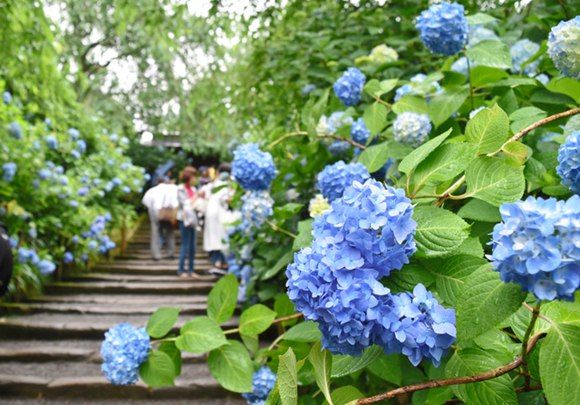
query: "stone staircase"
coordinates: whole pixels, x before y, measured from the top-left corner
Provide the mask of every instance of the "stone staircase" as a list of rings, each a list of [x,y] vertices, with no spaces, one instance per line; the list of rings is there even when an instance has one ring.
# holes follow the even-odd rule
[[[149,228],[147,222],[136,232],[125,255],[112,262],[99,264],[89,273],[76,274],[47,286],[44,295],[32,298],[23,303],[0,303],[0,403],[37,403],[41,401],[57,401],[61,403],[81,403],[88,402],[125,403],[129,400],[162,403],[239,404],[246,403],[242,398],[221,388],[211,375],[203,357],[184,353],[182,372],[174,387],[150,390],[141,382],[133,386],[118,387],[110,385],[101,373],[100,345],[106,330],[120,322],[128,322],[136,326],[144,326],[151,313],[160,306],[174,306],[182,309],[176,329],[192,317],[205,313],[208,292],[217,279],[207,272],[210,266],[207,256],[201,249],[199,237],[195,269],[203,274],[200,279],[178,278],[176,274],[177,260],[152,261],[149,252]],[[230,323],[234,325],[238,321],[234,318]]]

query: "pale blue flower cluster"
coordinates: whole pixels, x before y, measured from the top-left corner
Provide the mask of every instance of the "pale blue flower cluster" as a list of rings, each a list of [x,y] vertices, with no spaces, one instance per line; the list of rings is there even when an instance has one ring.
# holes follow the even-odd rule
[[[242,221],[241,228],[247,232],[261,227],[273,213],[273,206],[274,202],[267,191],[263,190],[264,191],[255,191],[247,192],[242,198],[242,205],[241,209]]]
[[[80,132],[75,128],[70,128],[68,131],[68,133],[72,140],[77,140],[80,136]]]
[[[247,401],[247,405],[262,405],[266,403],[268,396],[274,387],[276,382],[276,376],[268,366],[264,366],[253,373],[252,392],[241,394]]]
[[[348,142],[344,141],[334,141],[328,145],[328,151],[334,156],[339,156],[345,153],[349,150],[351,145]]]
[[[17,122],[15,121],[10,123],[8,127],[8,131],[11,136],[16,139],[21,139],[23,135],[23,131],[21,125]]]
[[[431,5],[428,9],[423,11],[417,18],[416,28],[418,29],[421,38],[428,49],[432,52],[449,56],[458,53],[467,43],[469,29],[467,20],[465,17],[465,11],[463,6],[457,3],[440,2],[440,3]]]
[[[342,102],[346,106],[352,106],[357,105],[360,101],[362,92],[366,79],[363,73],[359,69],[350,67],[334,84],[333,88],[336,95]]]
[[[8,183],[12,182],[16,174],[18,168],[16,163],[12,162],[9,162],[2,165],[2,179]]]
[[[351,163],[347,164],[343,161],[340,161],[332,165],[328,165],[317,175],[317,187],[326,199],[331,202],[342,196],[345,189],[356,181],[363,182],[371,176],[365,166],[360,163]]]
[[[234,151],[234,159],[232,163],[232,173],[235,180],[246,190],[265,190],[269,188],[272,181],[276,175],[276,171],[273,159],[270,153],[261,151],[257,144],[253,143],[241,145]]]
[[[523,39],[516,42],[510,49],[510,53],[512,60],[512,72],[517,73],[522,73],[529,76],[533,76],[536,72],[539,64],[539,59],[524,66],[522,65],[540,50],[540,46],[539,45],[527,39]]]
[[[13,98],[11,93],[8,91],[4,91],[3,94],[3,101],[5,105],[7,105],[11,104]]]
[[[451,66],[451,70],[455,72],[460,73],[467,77],[469,74],[468,59],[464,56],[462,56],[454,62]],[[472,68],[478,65],[477,64],[473,62],[470,61],[471,68]]]
[[[359,118],[352,124],[350,134],[352,139],[359,144],[366,145],[367,142],[371,134],[364,121],[363,118]]]
[[[115,385],[126,385],[135,384],[138,379],[138,371],[139,367],[147,358],[150,348],[150,339],[144,328],[136,328],[127,323],[121,323],[110,329],[105,334],[105,339],[101,346],[101,355],[103,359],[103,363],[101,368],[108,381]]]
[[[308,84],[304,86],[303,86],[301,90],[301,94],[305,96],[310,94],[312,92],[317,89],[316,85],[312,84]]]
[[[551,29],[548,41],[548,52],[555,65],[563,75],[577,79],[580,79],[580,16],[577,16],[572,19],[567,21],[563,21]]]
[[[419,73],[410,78],[410,83],[405,84],[396,90],[394,100],[397,101],[403,97],[407,95],[418,96],[424,97],[428,102],[432,96],[437,94],[441,92],[442,90],[438,82],[434,80],[427,80],[427,76],[423,73]]]
[[[63,261],[65,264],[69,264],[73,262],[74,262],[74,255],[70,252],[68,251],[64,253],[63,257]]]
[[[488,40],[499,40],[499,39],[495,32],[481,25],[474,25],[469,27],[468,38],[468,43],[467,47],[469,48],[474,46],[483,41]]]
[[[566,140],[560,147],[558,153],[558,165],[556,169],[558,174],[562,180],[562,184],[568,187],[574,194],[580,194],[580,130],[572,132],[566,139]]]
[[[42,275],[48,275],[53,273],[56,269],[56,265],[50,261],[48,260],[41,260],[37,265],[37,267]]]
[[[23,264],[30,263],[36,266],[40,261],[40,259],[37,253],[33,249],[29,249],[24,247],[20,247],[18,250],[18,259],[19,263]]]
[[[49,149],[53,149],[53,150],[58,148],[58,142],[57,138],[53,135],[47,135],[45,139],[47,145]]]
[[[393,125],[393,129],[394,139],[399,142],[415,147],[419,146],[427,139],[432,128],[428,115],[407,111],[398,115]]]
[[[538,299],[545,300],[564,299],[573,301],[575,291],[579,288],[580,282],[580,197],[575,195],[566,201],[558,201],[554,198],[546,199],[530,197],[523,201],[505,204],[500,207],[502,221],[495,226],[492,235],[492,252],[491,259],[495,270],[499,272],[502,280],[506,282],[514,282],[520,284],[525,291],[533,292]]]

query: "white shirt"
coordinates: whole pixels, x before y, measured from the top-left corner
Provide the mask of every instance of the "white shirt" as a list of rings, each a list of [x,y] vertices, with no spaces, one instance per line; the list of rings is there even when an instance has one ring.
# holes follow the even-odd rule
[[[177,208],[179,204],[178,205],[177,190],[178,188],[176,184],[161,183],[149,189],[145,194],[142,200],[142,202],[149,210],[158,211],[163,208]]]

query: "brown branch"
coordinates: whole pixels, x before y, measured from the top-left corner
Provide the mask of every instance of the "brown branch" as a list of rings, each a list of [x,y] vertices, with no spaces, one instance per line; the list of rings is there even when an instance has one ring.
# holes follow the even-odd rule
[[[397,396],[427,389],[455,385],[467,384],[472,383],[489,380],[504,375],[520,366],[523,360],[522,356],[518,356],[515,360],[510,363],[477,375],[429,381],[397,388],[374,396],[361,399],[356,402],[358,404],[369,404],[384,400],[391,399]],[[544,333],[539,333],[530,338],[527,347],[527,354],[532,350],[540,338],[544,336]]]
[[[530,337],[539,315],[540,311],[541,302],[540,300],[533,309],[532,313],[532,317],[524,335],[522,342],[522,347],[520,356],[522,360],[522,371],[524,375],[524,386],[529,389],[530,385],[530,376],[528,370],[527,358],[528,348],[528,342]]]
[[[304,315],[301,313],[297,313],[283,317],[275,319],[272,323],[272,324],[276,324],[291,320],[297,319],[302,317]],[[232,329],[226,330],[225,329],[224,334],[231,334],[239,332],[239,328],[234,328]]]
[[[334,139],[340,141],[344,141],[350,144],[363,150],[365,150],[366,146],[359,143],[351,139],[340,137],[342,136],[328,134],[330,135],[319,135],[320,138],[329,138]]]
[[[538,121],[532,124],[518,132],[513,136],[512,136],[508,142],[518,141],[524,136],[528,133],[537,128],[547,123],[554,121],[558,119],[575,115],[580,113],[580,107],[552,115]],[[500,152],[498,151],[493,154]]]

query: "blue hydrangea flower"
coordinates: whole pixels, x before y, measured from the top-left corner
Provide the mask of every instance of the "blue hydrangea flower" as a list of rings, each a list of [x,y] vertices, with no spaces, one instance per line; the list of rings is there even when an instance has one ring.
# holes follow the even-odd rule
[[[78,208],[79,205],[78,201],[74,200],[72,200],[69,202],[69,206],[73,208]]]
[[[46,117],[44,120],[45,126],[46,124],[47,129],[51,129],[52,125],[52,122],[50,118]]]
[[[273,159],[270,153],[261,151],[257,144],[251,143],[240,145],[234,152],[234,159],[232,163],[232,173],[235,180],[246,190],[265,190],[269,188],[272,181],[276,175],[276,171]]]
[[[101,368],[108,381],[115,385],[126,385],[135,384],[138,379],[138,371],[139,367],[147,358],[150,348],[150,339],[144,328],[136,328],[127,323],[121,323],[110,329],[105,334],[105,339],[102,344],[100,352],[103,359],[103,363]]]
[[[351,137],[354,141],[363,145],[367,145],[366,144],[371,134],[364,121],[362,118],[360,118],[354,122],[351,127],[351,132],[350,130]]]
[[[540,47],[539,45],[527,39],[523,39],[516,42],[510,49],[510,53],[512,60],[512,72],[517,73],[522,73],[529,76],[533,76],[536,72],[539,64],[539,60],[530,63],[523,67],[524,63],[539,51]]]
[[[577,16],[572,19],[567,21],[562,21],[557,25],[551,29],[548,41],[548,52],[555,65],[563,75],[580,80],[580,16]]]
[[[303,86],[301,90],[301,94],[304,96],[306,96],[308,95],[317,88],[316,85],[312,84],[308,84],[304,86]]]
[[[394,139],[399,142],[415,147],[420,145],[427,140],[432,127],[428,115],[412,112],[402,112],[396,119],[393,125],[393,129]]]
[[[49,149],[53,149],[53,150],[58,148],[58,141],[54,135],[48,135],[45,139],[47,145]]]
[[[434,80],[427,80],[427,76],[425,74],[419,73],[410,78],[410,82],[400,87],[396,90],[394,100],[397,101],[403,97],[407,95],[418,96],[424,97],[426,101],[430,101],[431,97],[436,94],[440,93],[442,90],[438,82]]]
[[[80,137],[80,132],[75,128],[70,128],[68,131],[68,133],[71,138],[71,139],[76,140]]]
[[[74,262],[74,255],[70,252],[68,251],[64,253],[63,257],[63,261],[65,264],[69,264],[73,262]]]
[[[334,156],[339,156],[345,153],[349,150],[351,145],[348,142],[344,141],[335,141],[328,145],[328,151]]]
[[[48,260],[41,260],[37,265],[37,266],[39,270],[42,275],[48,275],[53,273],[56,269],[56,265],[50,261]]]
[[[469,48],[474,46],[483,41],[488,40],[499,40],[499,39],[495,32],[481,25],[475,25],[469,27],[468,38],[468,42],[467,47]]]
[[[75,159],[80,159],[81,155],[81,154],[78,150],[74,149],[72,150],[71,151],[71,156]]]
[[[8,91],[4,91],[3,94],[3,101],[5,105],[7,105],[11,104],[12,100],[12,94]]]
[[[248,192],[242,197],[242,206],[241,208],[242,222],[246,231],[250,231],[252,229],[260,228],[273,213],[273,206],[274,202],[267,191],[254,191]]]
[[[264,366],[253,373],[252,392],[241,394],[247,401],[247,405],[263,405],[274,387],[276,382],[276,376],[268,366]]]
[[[554,198],[546,199],[529,197],[524,201],[504,204],[499,208],[503,221],[495,226],[492,235],[492,263],[503,281],[521,284],[523,290],[533,292],[538,299],[545,300],[563,299],[572,300],[580,284],[580,197],[575,195],[567,201],[558,201]]]
[[[32,227],[28,229],[28,234],[32,239],[36,239],[38,236],[38,232],[36,227]]]
[[[18,250],[18,259],[19,263],[25,264],[26,263],[31,263],[35,265],[39,263],[40,259],[37,254],[33,249],[29,249],[24,247],[20,247]]]
[[[22,139],[23,133],[23,131],[21,125],[17,122],[15,121],[10,123],[8,127],[8,131],[11,136],[16,139]]]
[[[469,75],[469,71],[467,62],[468,62],[467,58],[464,56],[462,56],[454,62],[451,66],[451,70],[455,72],[460,73],[467,77]],[[478,65],[477,64],[471,61],[470,62],[471,68],[472,68]]]
[[[566,139],[566,141],[560,146],[558,154],[558,161],[557,172],[562,180],[562,184],[570,188],[571,191],[576,194],[580,194],[580,131],[573,131]]]
[[[445,309],[422,284],[417,284],[412,293],[405,292],[393,296],[394,306],[397,313],[395,322],[390,325],[390,334],[379,334],[376,340],[384,349],[388,353],[403,353],[415,367],[425,358],[430,359],[435,367],[439,366],[442,358],[456,339],[455,314],[455,309]]]
[[[359,69],[350,67],[334,84],[333,88],[336,95],[342,102],[346,106],[352,106],[357,105],[360,101],[362,92],[366,79],[363,73]]]
[[[78,190],[78,196],[82,197],[87,195],[89,192],[90,191],[88,187],[84,186]]]
[[[417,18],[416,27],[420,34],[422,40],[428,49],[432,52],[449,56],[458,53],[467,43],[469,29],[467,20],[465,17],[465,11],[463,6],[457,3],[442,2],[442,3],[431,5],[428,9],[423,11]]]
[[[346,126],[353,124],[353,120],[351,116],[348,115],[341,111],[338,111],[333,113],[328,117],[322,115],[316,128],[317,134],[321,136],[331,135],[335,135],[340,129]]]
[[[12,162],[8,162],[8,163],[3,164],[2,168],[3,176],[3,180],[9,183],[12,182],[15,176],[17,171],[17,167],[16,163]]]
[[[351,163],[347,164],[343,161],[340,161],[334,164],[326,166],[317,176],[317,187],[321,192],[325,198],[331,202],[342,196],[346,187],[350,186],[356,181],[363,182],[370,177],[369,173],[365,166],[359,163]]]
[[[537,80],[545,86],[546,85],[547,85],[550,80],[549,76],[543,73],[538,75],[534,78]]]
[[[112,133],[109,137],[112,142],[117,142],[119,138],[117,134],[116,133]]]
[[[80,139],[76,141],[76,148],[81,154],[85,152],[86,150],[86,142],[82,139]]]

